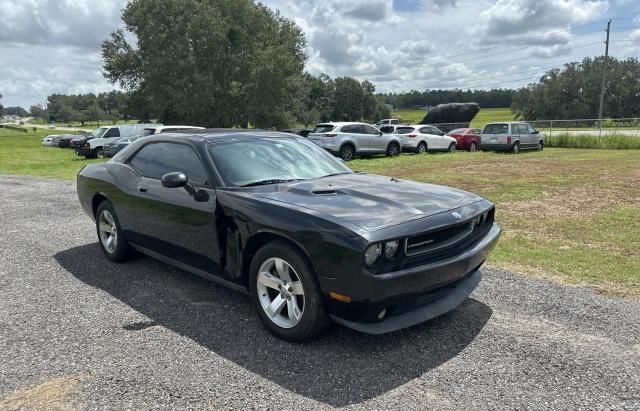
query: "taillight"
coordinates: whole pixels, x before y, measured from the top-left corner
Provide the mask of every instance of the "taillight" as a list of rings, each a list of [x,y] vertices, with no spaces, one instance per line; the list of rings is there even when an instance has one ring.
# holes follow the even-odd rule
[[[511,136],[507,136],[507,144],[511,144],[512,142],[512,138]]]
[[[417,137],[417,134],[407,134],[406,136],[410,138],[414,138]]]

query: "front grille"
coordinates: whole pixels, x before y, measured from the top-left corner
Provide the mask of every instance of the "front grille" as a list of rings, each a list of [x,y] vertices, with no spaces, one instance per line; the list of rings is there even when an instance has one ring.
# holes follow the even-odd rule
[[[474,240],[485,231],[484,228],[493,224],[494,216],[494,212],[492,208],[485,217],[481,215],[458,224],[450,226],[408,238],[405,241],[405,255],[412,256],[422,254],[440,254],[451,247],[457,248],[462,243],[467,243],[472,236]]]

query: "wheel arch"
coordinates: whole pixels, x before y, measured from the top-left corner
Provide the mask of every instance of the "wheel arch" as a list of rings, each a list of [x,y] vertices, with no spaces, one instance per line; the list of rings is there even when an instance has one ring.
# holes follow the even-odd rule
[[[357,152],[357,148],[355,142],[354,142],[351,140],[345,140],[347,141],[343,141],[340,146],[338,151],[340,152],[344,146],[348,145],[352,147],[354,151],[354,156]]]
[[[292,238],[284,234],[271,231],[263,231],[256,233],[247,240],[243,248],[241,260],[242,264],[241,270],[242,280],[245,286],[249,289],[249,283],[250,269],[253,258],[256,253],[260,248],[269,243],[275,241],[282,241],[289,244],[294,249],[300,253],[312,269],[313,275],[317,277],[315,268],[309,255],[301,244]]]
[[[96,217],[96,213],[99,206],[103,201],[106,201],[111,202],[109,198],[103,193],[101,192],[96,192],[92,197],[92,210],[94,218]]]

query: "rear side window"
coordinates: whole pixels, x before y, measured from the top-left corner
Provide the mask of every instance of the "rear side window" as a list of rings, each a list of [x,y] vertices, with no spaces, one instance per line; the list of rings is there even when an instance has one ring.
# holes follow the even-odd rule
[[[413,127],[397,127],[396,130],[397,134],[409,134],[415,131],[415,128]]]
[[[317,125],[315,130],[313,131],[316,133],[326,133],[330,132],[334,130],[335,126],[331,125],[326,125],[320,124],[318,125]]]
[[[508,128],[508,124],[487,124],[484,129],[483,134],[508,134],[509,132]]]
[[[129,162],[134,167],[144,176],[150,178],[160,180],[164,174],[172,172],[183,172],[188,176],[189,182],[195,185],[204,185],[208,184],[208,180],[206,172],[197,154],[191,147],[184,144],[170,143],[154,143],[146,145],[140,150],[135,155]]]

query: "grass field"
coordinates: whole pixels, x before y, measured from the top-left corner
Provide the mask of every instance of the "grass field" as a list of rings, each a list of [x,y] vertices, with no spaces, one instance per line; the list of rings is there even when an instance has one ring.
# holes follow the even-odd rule
[[[497,204],[497,219],[504,229],[503,237],[488,264],[526,274],[541,276],[568,283],[586,285],[607,293],[640,296],[640,170],[640,150],[593,150],[548,148],[541,152],[527,152],[520,155],[458,152],[454,154],[402,155],[396,158],[376,157],[349,162],[352,169],[402,178],[452,186],[483,195]],[[76,156],[71,150],[41,146],[41,137],[12,136],[0,138],[0,174],[14,174],[73,179],[80,168],[86,164],[103,160],[87,160]]]

